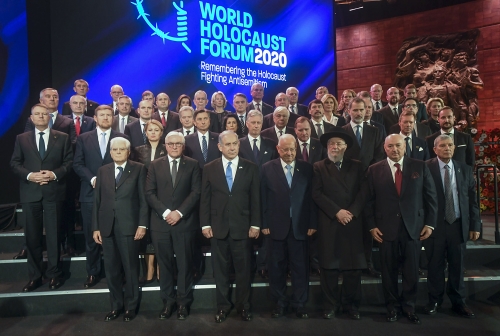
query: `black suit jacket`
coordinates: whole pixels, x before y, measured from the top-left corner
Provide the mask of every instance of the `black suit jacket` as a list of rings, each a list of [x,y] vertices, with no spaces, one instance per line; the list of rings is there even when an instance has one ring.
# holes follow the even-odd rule
[[[429,127],[419,122],[415,122],[415,127],[418,138],[423,139],[421,140],[426,140],[427,137],[431,135],[431,131]],[[400,128],[399,124],[396,124],[391,126],[390,131],[391,129],[391,134],[399,134],[400,132]],[[414,129],[414,133],[415,135],[415,131]]]
[[[180,121],[178,113],[173,112],[169,110],[167,114],[167,124],[163,131],[163,138],[170,132],[182,127],[182,125]],[[152,119],[154,119],[160,122],[161,124],[161,117],[160,112],[156,112],[152,114]]]
[[[384,126],[384,118],[382,114],[378,111],[373,111],[372,116],[370,120],[372,120],[379,123],[380,124]]]
[[[402,183],[401,196],[398,196],[392,173],[387,160],[381,161],[369,167],[367,175],[367,184],[369,199],[366,208],[367,225],[369,229],[378,228],[383,234],[383,240],[394,241],[398,236],[401,219],[413,241],[418,239],[425,224],[436,228],[437,214],[437,195],[434,181],[425,162],[409,158],[404,158],[402,170]]]
[[[388,105],[388,102],[380,100],[381,104],[381,107],[379,108],[382,108]],[[376,109],[376,103],[373,103],[373,105],[374,111],[379,111],[374,109]],[[371,101],[373,102],[373,100]]]
[[[311,117],[308,110],[308,107],[305,105],[297,103],[295,113],[299,115],[297,116],[302,116],[306,117],[310,119]],[[289,108],[290,110],[290,107]]]
[[[440,127],[439,122],[431,118],[430,119],[423,121],[422,120],[422,124],[427,126],[430,128],[431,132],[431,134],[433,134],[440,131],[441,128]]]
[[[278,157],[276,146],[273,140],[260,136],[260,142],[259,159],[260,160],[256,161],[253,153],[253,141],[251,145],[248,136],[239,140],[240,143],[239,154],[240,157],[253,162],[258,165],[260,171],[263,164]]]
[[[414,132],[412,136],[412,142],[411,140],[412,145],[410,157],[411,158],[419,160],[426,161],[431,158],[430,157],[429,150],[426,142],[423,140],[415,136]]]
[[[139,119],[139,116],[134,107],[131,107],[131,111],[130,111],[129,115],[134,117],[138,119]],[[113,103],[112,103],[107,105],[111,107],[112,109],[113,107]],[[117,110],[114,113],[114,115],[118,115],[119,114]]]
[[[421,122],[424,120],[427,120],[428,118],[426,107],[424,103],[420,102],[417,103],[418,107],[418,108],[416,116],[416,121]],[[399,104],[398,107],[398,115],[401,115],[402,109],[402,104]]]
[[[95,116],[95,110],[99,105],[99,103],[92,100],[87,99],[87,106],[84,115],[91,117]],[[70,107],[70,102],[68,101],[69,102],[65,102],[63,106],[62,115],[71,115],[72,111]]]
[[[86,115],[82,115],[80,122],[80,135],[87,132],[94,130],[96,128],[96,124],[94,118]],[[68,118],[73,121],[74,124],[75,120],[73,118],[73,114],[72,114],[65,116]],[[75,130],[75,135],[76,133],[76,128]],[[76,144],[76,140],[75,138],[75,142]]]
[[[125,134],[129,137],[131,144],[132,147],[138,147],[144,145],[143,134],[141,125],[142,121],[139,119],[126,125],[125,128],[124,134]]]
[[[134,153],[135,151],[135,158],[134,156],[135,161],[137,161],[145,165],[146,168],[148,169],[152,161],[151,158],[151,154],[152,148],[149,142],[145,145],[143,145],[135,148]],[[161,157],[163,157],[167,155],[167,151],[164,144],[160,141],[155,150],[154,159],[155,160]]]
[[[313,165],[313,164],[326,158],[327,156],[327,151],[322,145],[319,140],[311,137],[309,145],[308,162]],[[296,158],[300,160],[303,160],[303,154],[302,156],[303,146],[301,146],[299,141],[297,139],[297,143]]]
[[[466,163],[468,166],[473,167],[475,163],[475,153],[474,144],[470,135],[459,131],[458,132],[455,128],[454,133],[454,141],[455,149],[453,157],[454,160]],[[433,149],[435,139],[442,133],[439,131],[426,138],[426,141],[429,148],[430,156],[432,158],[437,157]]]
[[[338,125],[340,126],[335,126],[323,120],[323,123],[324,133],[333,132],[331,131],[335,130],[335,127],[341,127],[340,122],[338,122]],[[315,121],[311,119],[310,123],[311,131],[311,138],[319,139],[318,135],[317,134],[316,123]],[[339,121],[341,120],[339,117]]]
[[[342,127],[350,134],[353,139],[353,146],[345,151],[344,157],[348,159],[353,159],[361,161],[365,169],[372,164],[380,161],[385,158],[385,153],[383,149],[383,140],[380,135],[378,129],[365,123],[363,126],[362,143],[361,148],[358,144],[354,131],[350,123]]]
[[[376,127],[379,131],[379,133],[383,141],[384,141],[387,136],[387,134],[385,128],[382,124],[378,122],[373,120],[374,119],[370,119],[370,121],[369,125]]]
[[[151,230],[155,231],[166,232],[174,231],[183,232],[193,231],[199,229],[199,217],[198,213],[201,188],[201,172],[197,161],[185,156],[180,156],[178,164],[178,170],[174,186],[172,183],[171,173],[168,155],[152,162],[148,170],[145,192],[147,201],[153,212],[151,215]],[[172,226],[167,223],[163,218],[163,214],[167,209],[173,210],[178,210],[183,216],[176,225]]]
[[[265,103],[266,102],[261,101],[261,111],[264,116],[271,114],[274,112],[274,108],[270,105]],[[252,102],[247,107],[247,112],[249,112],[251,110],[257,110],[257,109]]]
[[[250,226],[261,227],[261,204],[259,172],[257,165],[240,157],[238,167],[233,167],[236,171],[231,192],[228,188],[221,157],[205,165],[203,172],[200,207],[200,227],[211,226],[214,238],[219,239],[224,239],[229,235],[231,238],[239,240],[248,238]]]
[[[278,137],[275,131],[275,129],[273,125],[272,127],[265,129],[261,132],[261,136],[272,140],[275,144],[276,146],[278,143]],[[285,129],[285,133],[283,134],[290,134],[294,136],[296,139],[296,136],[294,128],[287,126]]]
[[[218,148],[218,138],[219,134],[210,131],[205,134],[208,135],[207,142],[208,148],[207,159],[205,163],[198,136],[198,132],[185,136],[185,146],[184,153],[185,155],[198,161],[201,169],[203,169],[206,164],[218,158],[220,158],[221,154],[220,150]]]
[[[109,150],[109,140],[108,143],[106,152],[103,160],[101,154],[98,139],[97,129],[80,135],[77,140],[73,168],[74,170],[80,178],[81,182],[80,196],[79,198],[80,202],[93,202],[94,194],[94,189],[91,183],[92,178],[97,175],[98,169],[102,166],[107,164],[113,162]],[[124,137],[128,139],[126,135],[111,130],[110,135],[110,140],[115,137]]]
[[[109,237],[113,232],[113,227],[119,227],[119,230],[123,235],[134,236],[139,225],[147,228],[149,225],[149,211],[144,192],[147,170],[143,164],[128,160],[122,175],[118,183],[115,182],[115,163],[113,162],[100,167],[98,170],[96,182],[92,222],[92,231],[100,231],[103,237]]]
[[[296,160],[290,188],[289,186],[279,157],[267,163],[262,166],[261,179],[262,219],[262,229],[270,229],[271,238],[277,240],[285,240],[289,232],[291,219],[294,237],[298,240],[307,240],[307,229],[317,229],[317,210],[311,195],[312,182],[313,172],[312,165],[304,161]],[[290,207],[292,212],[290,217]]]
[[[471,167],[462,162],[452,160],[454,168],[458,194],[453,196],[458,197],[461,219],[463,243],[468,241],[469,231],[473,231],[480,232],[481,226],[480,214],[477,202],[477,198],[474,178]],[[444,225],[450,225],[445,222],[445,197],[443,183],[437,158],[433,158],[426,162],[436,185],[438,206],[437,225],[430,238],[439,239],[445,238],[445,232]]]
[[[264,115],[262,129],[266,129],[274,126],[275,124],[273,119],[273,115],[272,113],[265,116]],[[295,128],[295,122],[300,116],[296,114],[292,113],[290,113],[290,115],[287,125],[289,127]]]
[[[120,128],[119,130],[120,124],[119,126],[121,116],[118,114],[113,117],[112,127],[111,128],[116,132],[120,132]],[[129,115],[127,119],[127,123],[125,126],[125,127],[133,122],[138,120],[138,119]]]
[[[76,132],[73,121],[67,117],[63,116],[58,113],[51,129],[61,132],[65,133],[69,135],[71,144],[75,144],[76,140]],[[25,126],[24,132],[32,131],[35,130],[35,126],[29,116]]]
[[[382,114],[384,122],[383,123],[386,129],[386,134],[391,134],[391,126],[398,123],[399,119],[399,115],[395,116],[389,105],[384,106],[384,107],[377,111],[378,113]]]
[[[27,132],[17,135],[14,150],[10,163],[11,168],[14,173],[20,180],[20,203],[35,202],[43,199],[47,201],[64,201],[66,198],[66,177],[71,169],[73,158],[73,152],[69,137],[67,134],[51,129],[44,159],[41,158],[37,147],[35,138],[37,135],[35,130]],[[50,170],[56,175],[57,179],[44,185],[41,185],[27,180],[27,176],[33,172],[39,172],[42,170]]]

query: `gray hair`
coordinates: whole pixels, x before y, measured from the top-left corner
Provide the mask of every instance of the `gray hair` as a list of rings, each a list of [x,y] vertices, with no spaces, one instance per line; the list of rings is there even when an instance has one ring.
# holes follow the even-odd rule
[[[453,144],[454,142],[454,138],[446,134],[440,134],[442,135],[438,135],[434,141],[434,147],[437,147],[438,143],[445,140],[451,140]]]
[[[181,141],[183,144],[184,146],[185,142],[185,141],[183,133],[175,131],[170,131],[165,137],[165,145],[168,141],[168,138],[172,136],[177,136],[181,137],[182,140]]]
[[[126,145],[127,150],[131,151],[130,150],[130,147],[131,145],[129,140],[123,137],[115,137],[111,139],[110,140],[110,149],[113,148],[114,144],[118,142],[124,142]]]
[[[190,106],[183,106],[183,108],[182,106],[178,112],[179,116],[180,114],[180,113],[186,110],[189,110],[190,111],[192,116],[194,115],[194,109]]]
[[[293,135],[289,134],[282,134],[284,135],[280,136],[278,144],[279,146],[283,140],[284,141],[289,140],[294,141],[295,144],[296,142],[295,137]]]
[[[130,103],[131,107],[133,104],[132,98],[126,95],[123,95],[118,98],[118,103],[120,99],[128,99]]]
[[[219,134],[219,144],[223,145],[223,138],[229,135],[235,135],[238,140],[238,137],[236,133],[234,131],[230,130],[226,130]]]
[[[40,91],[40,98],[43,98],[43,95],[45,91],[50,90],[56,91],[57,95],[58,93],[58,91],[56,89],[52,88],[46,88]]]
[[[73,101],[75,97],[80,97],[84,99],[85,103],[87,102],[87,98],[86,97],[75,94],[76,95],[71,96],[70,98],[70,102],[71,102]]]
[[[290,87],[286,89],[285,93],[288,94],[289,90],[293,89],[297,90],[297,96],[299,94],[299,90],[295,87]]]
[[[204,94],[207,99],[207,94],[206,92],[202,90],[199,90],[195,92],[194,97],[196,97],[196,95],[200,94]]]
[[[280,106],[276,108],[273,113],[273,116],[278,113],[283,111],[286,112],[286,113],[288,117],[290,116],[290,112],[289,111],[286,107],[282,106]]]
[[[261,117],[259,118],[263,119],[263,115],[260,111],[253,109],[255,110],[250,110],[247,114],[246,120],[247,120],[251,117]]]

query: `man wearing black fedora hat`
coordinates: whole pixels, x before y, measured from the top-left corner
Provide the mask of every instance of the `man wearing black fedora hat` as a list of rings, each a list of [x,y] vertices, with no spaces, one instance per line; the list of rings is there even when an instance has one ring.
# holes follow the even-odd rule
[[[328,158],[314,164],[314,172],[312,196],[319,208],[318,219],[319,253],[321,287],[326,299],[323,317],[327,319],[334,317],[336,310],[343,309],[351,319],[360,320],[360,315],[358,311],[361,299],[361,270],[366,268],[366,261],[364,256],[362,226],[362,213],[366,200],[366,194],[362,189],[365,179],[365,168],[360,161],[343,157],[345,152],[353,145],[353,140],[347,131],[339,127],[335,127],[334,131],[323,134],[320,138],[322,145],[327,148]],[[338,279],[341,272],[343,277],[342,293],[338,285]]]

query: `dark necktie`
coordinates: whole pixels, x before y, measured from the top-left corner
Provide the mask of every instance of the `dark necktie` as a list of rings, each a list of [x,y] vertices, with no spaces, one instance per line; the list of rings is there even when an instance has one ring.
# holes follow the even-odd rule
[[[141,124],[143,125],[143,134],[142,132],[143,139],[143,143],[145,144],[147,143],[147,139],[146,132],[145,124]]]
[[[410,141],[410,137],[406,137],[405,139],[406,145],[406,156],[411,157],[411,149],[409,141]]]
[[[258,111],[261,112],[260,103],[257,103],[256,106]]]
[[[240,120],[240,122],[242,130],[244,130],[245,125],[244,118],[243,116],[239,116]]]
[[[53,114],[51,113],[49,113],[50,118],[49,121],[49,128],[52,129],[53,125]]]
[[[400,168],[400,164],[399,163],[395,163],[394,165],[397,169],[395,173],[395,184],[398,195],[399,196],[401,195],[402,181],[402,172]]]
[[[166,127],[166,124],[165,113],[162,112],[161,122],[163,127]]]
[[[283,134],[283,131],[281,130],[279,132],[280,134],[280,138]]]
[[[293,105],[291,107],[290,105],[291,113],[295,113],[295,109]]]
[[[43,138],[44,132],[40,132],[39,135],[40,135],[39,142],[39,153],[41,158],[44,159],[46,150],[45,146],[45,142]]]
[[[177,160],[173,160],[172,163],[172,170],[171,172],[172,182],[173,187],[175,184],[177,172]]]
[[[190,130],[186,130],[186,135],[189,135],[190,134]]]
[[[208,151],[208,145],[206,140],[206,136],[204,134],[202,137],[202,152],[205,163],[207,161]]]
[[[396,117],[398,116],[397,108],[393,108],[393,112]]]
[[[357,125],[356,128],[356,137],[359,147],[361,147],[362,142],[361,133],[360,135],[360,130],[361,126],[359,125]]]
[[[453,196],[451,183],[450,172],[449,174],[450,167],[446,164],[444,168],[445,170],[444,178],[445,196],[445,217],[446,221],[450,224],[454,223],[456,219],[456,216],[454,206]]]
[[[228,187],[229,191],[231,191],[233,183],[232,170],[231,166],[232,162],[228,162],[227,164],[226,173],[227,174],[225,174]]]
[[[120,166],[116,168],[119,170],[119,171],[115,179],[116,183],[117,184],[118,184],[122,176],[123,172],[123,167]]]
[[[376,110],[379,110],[380,108],[380,103],[378,100],[376,103]]]
[[[80,134],[81,128],[80,117],[78,116],[76,116],[75,127],[76,135],[79,136]]]
[[[257,141],[258,141],[257,139],[253,139],[253,154],[255,159],[255,163],[258,163],[259,161],[259,156],[260,152],[258,147],[257,146]]]
[[[309,156],[308,158],[307,143],[303,143],[303,148],[302,152],[303,160],[307,162],[308,162]]]
[[[340,172],[341,166],[341,162],[339,161],[337,162],[335,162],[336,169],[337,168]]]
[[[317,133],[319,139],[323,134],[323,130],[322,132],[321,124],[320,123],[316,123]]]

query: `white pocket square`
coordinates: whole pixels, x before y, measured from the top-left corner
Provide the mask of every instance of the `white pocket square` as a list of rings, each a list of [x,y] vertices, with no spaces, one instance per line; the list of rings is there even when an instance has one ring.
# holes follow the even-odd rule
[[[461,145],[457,145],[457,147],[465,147],[466,145],[467,144],[463,144]]]
[[[419,151],[423,151],[423,148],[421,147],[419,147]]]
[[[243,169],[244,168],[240,166],[239,169]]]
[[[267,151],[265,151],[264,154],[267,154]]]

